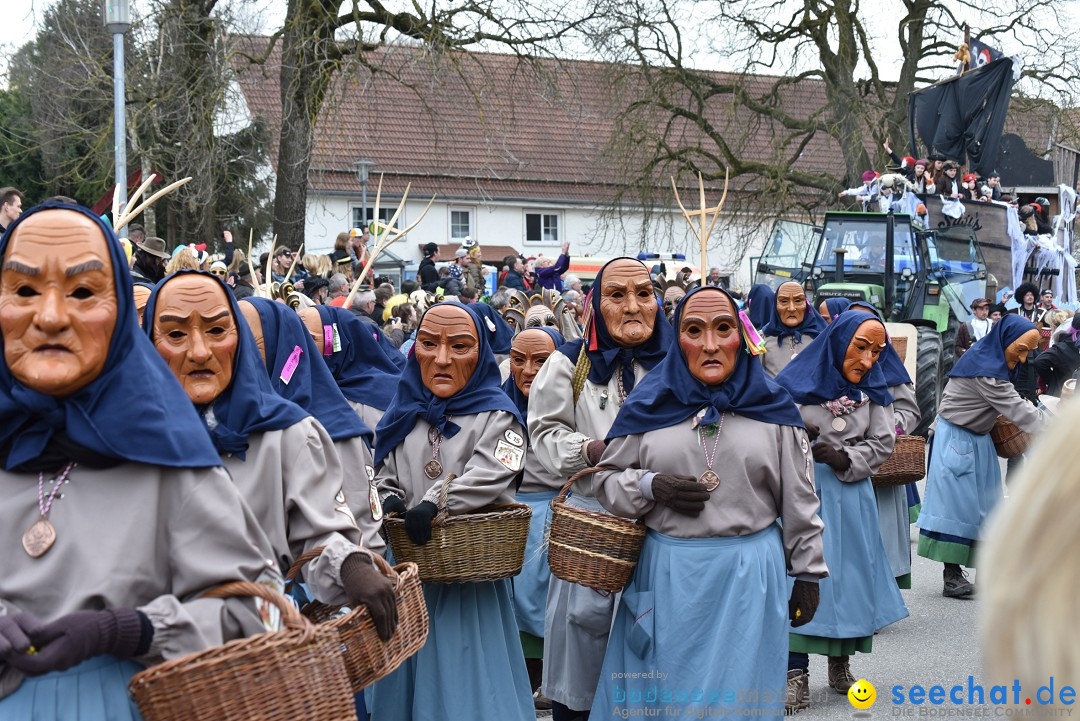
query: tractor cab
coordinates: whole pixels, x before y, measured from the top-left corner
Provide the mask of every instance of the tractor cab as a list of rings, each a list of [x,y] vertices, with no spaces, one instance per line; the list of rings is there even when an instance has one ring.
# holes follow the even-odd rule
[[[778,220],[774,224],[767,243],[754,266],[755,270],[753,282],[757,284],[764,284],[775,290],[782,283],[793,280],[802,283],[809,272],[822,228],[810,224],[786,220]]]

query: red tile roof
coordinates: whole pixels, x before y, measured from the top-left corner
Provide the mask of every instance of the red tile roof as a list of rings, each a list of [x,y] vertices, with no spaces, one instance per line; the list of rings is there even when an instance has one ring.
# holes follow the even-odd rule
[[[368,185],[369,202],[380,172],[385,172],[384,192],[395,197],[412,181],[412,198],[424,199],[437,192],[442,199],[479,198],[566,203],[604,203],[616,193],[616,161],[603,153],[611,138],[619,106],[613,65],[589,61],[542,61],[542,79],[512,55],[485,53],[447,55],[437,64],[423,48],[395,47],[376,51],[365,58],[372,68],[354,66],[339,75],[330,89],[318,122],[310,176],[311,187],[322,191],[359,193],[353,162],[362,157],[377,161]],[[785,130],[737,105],[713,100],[710,118],[731,146],[747,160],[770,163],[794,151],[784,146]],[[263,66],[251,66],[237,59],[238,80],[252,113],[264,117],[275,140],[280,127],[280,42]],[[832,171],[843,164],[839,147],[833,139],[818,133],[803,150],[794,168],[810,173]],[[777,102],[790,114],[804,118],[824,103],[824,86],[814,81],[782,87]],[[1027,123],[1011,118],[1010,126],[1022,129],[1031,146],[1044,149],[1052,127],[1048,113],[1030,119]],[[692,148],[701,136],[697,128],[676,121],[670,134]],[[265,50],[267,38],[241,36],[234,38],[239,47],[254,55]],[[747,81],[751,95],[763,95],[777,78],[751,75]],[[754,188],[761,181],[740,177],[732,188]],[[904,142],[899,138],[893,140],[897,154],[904,154]],[[276,165],[277,141],[271,142],[271,161]],[[734,77],[712,74],[718,81]],[[866,147],[872,158],[878,149]]]

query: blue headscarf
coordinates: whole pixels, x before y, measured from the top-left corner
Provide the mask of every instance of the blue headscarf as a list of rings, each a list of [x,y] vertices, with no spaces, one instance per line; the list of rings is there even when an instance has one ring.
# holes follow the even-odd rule
[[[211,273],[195,270],[182,270],[165,278],[157,284],[149,299],[144,312],[144,331],[152,339],[156,315],[155,310],[157,299],[163,287],[176,278],[194,275],[211,279],[223,290],[237,327],[238,341],[234,358],[232,379],[228,387],[207,408],[212,410],[217,425],[208,431],[219,453],[232,453],[244,460],[250,434],[285,429],[311,415],[299,406],[274,392],[251,331],[243,320],[235,299],[223,282]]]
[[[885,378],[879,363],[875,363],[858,384],[853,384],[844,377],[842,370],[844,359],[852,338],[860,325],[867,321],[881,321],[872,314],[850,310],[845,312],[820,335],[800,351],[797,355],[775,378],[776,382],[788,390],[795,402],[804,405],[825,403],[846,396],[852,400],[861,398],[860,391],[868,396],[874,403],[883,406],[891,404],[894,399],[888,392]]]
[[[775,304],[775,292],[768,286],[764,284],[756,284],[750,290],[747,297],[747,315],[756,329],[763,329],[772,315]]]
[[[502,385],[502,389],[514,403],[523,419],[527,417],[528,403],[528,397],[521,393],[515,382],[512,372],[511,374]],[[557,350],[565,341],[563,337],[558,331],[551,327],[545,326],[536,326],[538,327],[529,328],[522,330],[541,330],[550,336]]]
[[[491,306],[483,302],[469,303],[471,309],[484,321],[484,331],[489,332],[492,352],[498,355],[505,355],[509,354],[512,340],[515,334],[513,330],[501,315]]]
[[[600,308],[603,272],[613,263],[620,260],[631,260],[640,264],[636,259],[623,257],[613,259],[604,265],[595,278],[590,295],[592,316],[587,330],[588,338],[569,341],[557,349],[573,362],[577,362],[583,343],[590,362],[588,380],[597,385],[605,385],[610,382],[617,366],[621,364],[623,387],[627,393],[633,389],[636,381],[632,367],[633,360],[649,371],[662,360],[666,354],[674,334],[660,302],[656,303],[656,315],[652,336],[642,344],[631,348],[621,347],[613,340],[606,327]]]
[[[1033,323],[1018,314],[1004,314],[985,336],[974,343],[955,364],[949,376],[961,378],[989,377],[1009,382],[1015,378],[1018,368],[1009,371],[1004,355],[1006,348],[1027,332],[1037,329]]]
[[[375,465],[381,463],[411,432],[418,419],[422,418],[442,432],[445,437],[451,438],[461,429],[447,417],[502,410],[510,413],[524,426],[524,421],[518,409],[500,387],[501,376],[491,348],[491,336],[482,318],[470,310],[470,306],[454,302],[444,302],[431,307],[452,306],[465,309],[476,326],[479,345],[479,356],[476,369],[461,391],[447,399],[438,398],[425,386],[415,354],[411,354],[397,386],[397,391],[376,429]]]
[[[779,342],[787,335],[792,335],[795,341],[801,343],[803,333],[816,337],[824,332],[827,325],[816,309],[807,301],[806,308],[802,322],[798,326],[789,327],[784,324],[779,315],[774,297],[768,322],[761,330],[762,334],[769,336],[776,336]],[[793,282],[788,280],[785,284]]]
[[[388,408],[395,394],[401,371],[391,356],[376,339],[370,325],[361,321],[350,311],[333,306],[319,305],[317,309],[324,326],[337,324],[341,350],[322,357],[344,396],[349,400],[384,411]],[[398,356],[404,363],[405,357],[395,349],[392,354]]]
[[[843,298],[830,298],[825,301],[825,304],[831,320],[835,320],[843,311],[847,310],[852,303],[851,299]]]
[[[0,258],[5,254],[15,229],[29,218],[44,210],[59,209],[75,212],[95,223],[102,233],[112,265],[118,312],[104,368],[94,380],[71,396],[56,398],[32,390],[15,379],[2,358],[3,341],[0,337],[0,450],[6,470],[53,472],[72,459],[96,467],[115,465],[125,461],[180,468],[220,466],[221,462],[184,391],[148,339],[140,332],[132,292],[132,283],[125,254],[111,227],[85,207],[51,201],[28,210],[7,228],[0,241]]]
[[[297,314],[287,306],[266,298],[252,296],[241,300],[255,307],[261,321],[267,373],[273,389],[280,395],[311,413],[335,442],[361,436],[370,447],[374,437],[373,433],[347,402],[326,364],[319,358],[320,353],[306,326]],[[292,370],[286,371],[287,363]]]
[[[879,356],[876,365],[880,367],[884,375],[887,387],[890,388],[913,383],[908,372],[889,338],[886,347]],[[865,301],[847,301],[843,311],[856,308],[868,310],[882,321],[881,312],[871,304]],[[831,306],[829,312],[833,312]]]
[[[800,413],[788,392],[767,377],[760,363],[749,355],[743,335],[739,329],[740,342],[734,369],[724,383],[710,387],[693,376],[678,343],[677,332],[667,355],[627,398],[608,434],[607,440],[673,426],[705,409],[701,424],[718,423],[723,412],[727,411],[766,423],[804,428]],[[687,294],[678,305],[674,314],[674,328],[679,327],[686,303],[696,294],[705,292],[722,293],[730,300],[737,316],[737,304],[731,295],[718,287],[697,287]]]

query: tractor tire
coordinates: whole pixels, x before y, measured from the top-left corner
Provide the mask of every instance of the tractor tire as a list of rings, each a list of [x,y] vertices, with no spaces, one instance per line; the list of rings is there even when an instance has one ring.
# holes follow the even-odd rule
[[[943,385],[943,337],[936,329],[918,326],[917,354],[916,397],[920,413],[920,421],[914,433],[926,437],[930,427],[935,419]]]
[[[955,350],[955,343],[958,330],[960,325],[960,322],[950,311],[947,328],[941,335],[942,347],[942,373],[944,378],[947,378],[952,369],[955,364],[956,359]]]

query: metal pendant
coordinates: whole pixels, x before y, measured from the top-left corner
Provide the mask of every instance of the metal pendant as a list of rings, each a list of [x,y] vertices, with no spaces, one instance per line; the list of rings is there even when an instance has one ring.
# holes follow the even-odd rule
[[[442,473],[443,469],[441,464],[437,459],[433,459],[425,464],[424,469],[425,475],[431,480],[437,479]]]
[[[840,432],[844,431],[847,427],[847,423],[845,419],[841,417],[836,417],[831,421],[831,426],[835,431]]]
[[[710,492],[716,489],[720,484],[720,478],[713,470],[706,470],[699,478],[699,482]]]
[[[40,518],[23,534],[22,543],[24,550],[33,558],[38,558],[45,554],[53,545],[56,539],[56,532],[54,527],[46,518]]]

